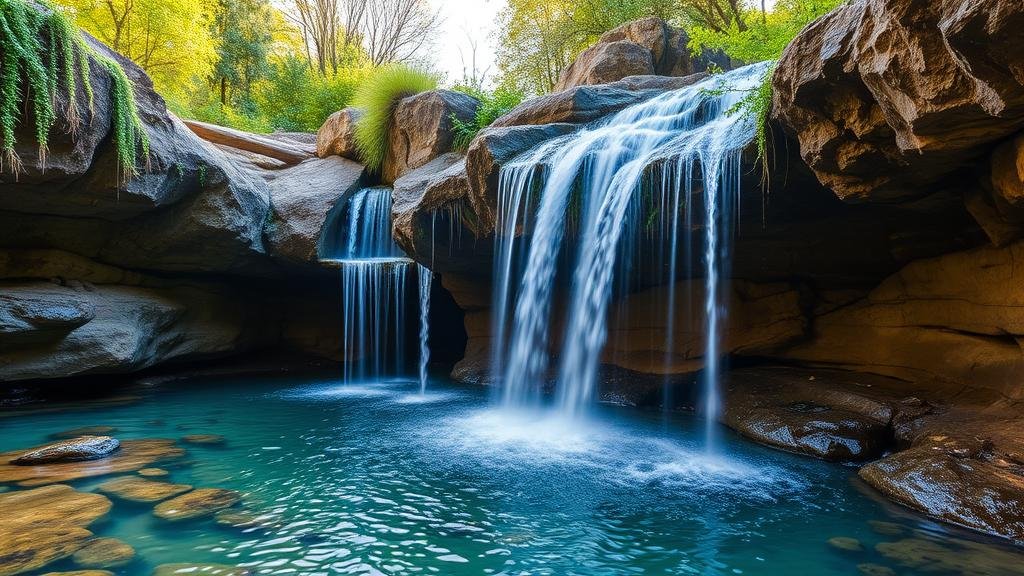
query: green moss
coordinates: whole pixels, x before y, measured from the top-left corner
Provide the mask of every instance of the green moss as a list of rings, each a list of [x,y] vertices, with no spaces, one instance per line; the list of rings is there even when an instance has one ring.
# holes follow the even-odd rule
[[[353,98],[353,105],[364,110],[364,114],[357,124],[355,130],[355,139],[358,150],[367,167],[373,172],[380,172],[388,152],[388,136],[395,106],[403,98],[436,88],[438,80],[429,74],[398,64],[394,64],[379,68],[356,91]]]
[[[49,133],[60,114],[73,135],[81,125],[81,113],[77,105],[78,83],[86,95],[91,113],[94,94],[89,78],[91,57],[108,70],[112,78],[111,95],[114,136],[121,176],[126,179],[135,174],[139,148],[148,162],[149,142],[135,103],[133,85],[116,61],[91,49],[63,10],[48,0],[37,0],[33,5],[24,0],[0,0],[0,156],[0,171],[6,168],[17,174],[21,168],[21,162],[15,150],[15,131],[23,108],[30,108],[34,124],[35,138],[39,147],[39,166],[45,167]],[[57,110],[62,92],[64,103],[63,110]]]

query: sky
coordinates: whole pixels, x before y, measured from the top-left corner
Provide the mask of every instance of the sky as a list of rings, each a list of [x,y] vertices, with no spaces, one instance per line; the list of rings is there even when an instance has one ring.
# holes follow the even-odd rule
[[[463,78],[464,60],[468,69],[472,56],[471,44],[474,40],[477,44],[476,58],[478,71],[488,70],[488,77],[492,79],[497,73],[495,62],[495,20],[500,10],[506,6],[505,0],[431,0],[433,5],[440,9],[443,20],[439,41],[436,45],[436,64],[440,71],[446,73],[448,82],[455,82]]]

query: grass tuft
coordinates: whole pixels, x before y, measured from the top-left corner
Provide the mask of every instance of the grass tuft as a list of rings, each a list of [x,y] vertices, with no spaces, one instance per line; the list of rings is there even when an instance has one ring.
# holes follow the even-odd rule
[[[140,147],[148,167],[149,141],[135,103],[133,86],[116,60],[90,49],[66,12],[48,0],[35,0],[34,4],[23,0],[0,0],[0,172],[6,167],[17,176],[23,166],[15,150],[15,132],[23,107],[31,111],[36,139],[39,149],[39,167],[46,168],[48,135],[60,115],[73,137],[81,125],[81,112],[77,105],[78,83],[82,87],[89,103],[89,113],[93,112],[94,91],[89,78],[91,57],[107,69],[113,79],[111,91],[114,133],[120,176],[126,180],[135,174]],[[64,102],[63,109],[58,110],[62,94]]]
[[[363,84],[358,87],[353,97],[352,105],[363,110],[364,114],[357,124],[355,130],[355,137],[357,148],[365,164],[371,171],[379,173],[388,154],[390,128],[395,107],[401,99],[436,88],[437,80],[433,75],[398,64],[392,64],[377,69]]]

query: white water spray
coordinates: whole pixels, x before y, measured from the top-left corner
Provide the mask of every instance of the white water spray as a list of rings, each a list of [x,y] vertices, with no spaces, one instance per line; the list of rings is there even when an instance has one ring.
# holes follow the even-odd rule
[[[680,208],[689,207],[691,194],[703,190],[706,295],[706,352],[705,415],[712,423],[718,412],[717,384],[721,307],[719,300],[722,259],[728,252],[732,212],[739,193],[740,155],[757,132],[754,120],[729,111],[760,82],[766,65],[755,65],[634,105],[595,125],[544,143],[503,168],[500,175],[499,226],[496,242],[495,332],[494,366],[501,368],[506,404],[523,404],[534,398],[552,366],[548,348],[552,303],[564,235],[575,226],[578,240],[558,373],[558,408],[567,415],[580,414],[593,399],[601,353],[607,337],[607,315],[614,275],[626,267],[619,239],[633,236],[640,223],[626,216],[643,200],[638,190],[652,188],[650,201],[670,223],[669,274],[675,275]],[[529,244],[517,292],[512,280],[519,277],[516,253],[525,249],[513,239],[521,232]],[[534,221],[528,221],[534,192],[541,192]],[[674,313],[674,289],[664,308]]]

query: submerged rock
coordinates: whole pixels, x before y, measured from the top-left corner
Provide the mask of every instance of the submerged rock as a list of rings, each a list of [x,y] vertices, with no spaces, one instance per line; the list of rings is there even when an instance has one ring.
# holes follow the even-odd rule
[[[183,436],[181,440],[186,443],[197,445],[223,445],[226,441],[223,435],[216,434],[194,434]]]
[[[114,538],[97,538],[88,542],[72,556],[72,560],[78,565],[85,568],[114,568],[122,566],[132,561],[135,556],[135,550],[125,542]]]
[[[962,576],[1024,576],[1024,555],[985,544],[963,540],[946,541],[942,543],[923,536],[878,544],[875,548],[880,554],[903,567],[931,573],[956,574]]]
[[[87,526],[107,514],[111,507],[111,501],[102,495],[76,491],[67,485],[52,485],[39,488],[0,494],[0,565],[0,576],[7,576],[40,569],[55,561],[69,557],[83,547],[92,536]]]
[[[245,568],[220,564],[214,564],[210,563],[204,564],[181,563],[165,564],[157,566],[151,576],[193,576],[197,575],[206,576],[249,576],[255,572]]]
[[[114,573],[106,570],[76,570],[78,571],[56,572],[51,572],[43,574],[43,576],[114,576]]]
[[[27,487],[65,482],[86,478],[136,471],[157,462],[179,458],[186,453],[171,440],[159,439],[146,439],[142,440],[126,440],[121,443],[120,449],[100,461],[61,462],[26,466],[14,464],[10,461],[22,455],[25,451],[17,451],[0,454],[0,482],[15,483]]]
[[[99,459],[108,456],[120,446],[120,442],[116,439],[108,436],[85,436],[74,439],[58,442],[35,449],[11,460],[10,464],[25,466],[54,463],[71,462]]]
[[[140,476],[147,477],[164,477],[169,475],[169,472],[167,470],[160,468],[144,468],[137,471]]]
[[[200,518],[212,515],[218,511],[235,505],[241,500],[241,496],[237,491],[213,488],[200,488],[157,505],[153,512],[156,517],[171,521],[177,521]]]
[[[858,572],[864,576],[896,576],[896,572],[892,568],[872,563],[863,563],[857,565]]]
[[[848,552],[860,552],[864,550],[862,543],[857,539],[850,537],[841,537],[832,537],[826,542],[833,548]]]
[[[244,530],[271,528],[280,524],[278,516],[270,514],[262,514],[248,510],[238,510],[229,509],[220,511],[215,514],[215,521],[219,525]]]
[[[148,480],[139,477],[125,476],[106,481],[98,486],[97,491],[125,500],[138,503],[154,503],[183,493],[192,489],[192,485],[176,484]]]
[[[87,426],[50,434],[49,438],[57,440],[66,439],[72,439],[84,436],[109,436],[117,432],[117,428],[109,426],[97,425],[99,426]]]

